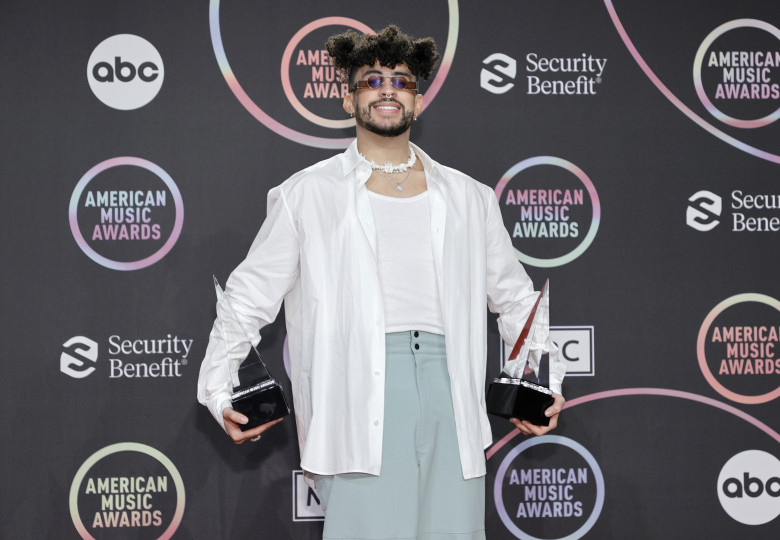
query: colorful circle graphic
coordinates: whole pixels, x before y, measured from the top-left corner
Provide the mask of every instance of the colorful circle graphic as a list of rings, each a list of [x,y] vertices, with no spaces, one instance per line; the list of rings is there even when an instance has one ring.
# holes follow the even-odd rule
[[[209,9],[209,21],[212,44],[219,67],[229,87],[239,101],[257,120],[277,134],[295,142],[309,146],[327,149],[344,149],[352,142],[353,138],[333,138],[313,136],[290,128],[273,118],[252,100],[238,81],[228,61],[222,40],[219,12],[221,0],[210,0]],[[437,72],[426,92],[423,110],[429,106],[441,88],[451,68],[457,43],[459,22],[459,10],[457,0],[448,0],[449,23],[447,39],[441,62]],[[291,43],[301,39],[307,33],[322,26],[341,24],[360,29],[369,27],[357,21],[341,17],[330,17],[315,21],[305,26],[292,38]],[[320,117],[315,118],[309,111],[303,112],[296,106],[296,110],[309,120],[333,128],[344,127],[340,121],[326,121]],[[285,66],[289,66],[289,61],[283,64],[282,73],[286,71]]]
[[[581,444],[571,439],[556,435],[546,435],[544,436],[525,440],[509,452],[504,458],[496,473],[494,484],[494,498],[499,515],[506,528],[518,538],[526,540],[543,540],[528,534],[520,529],[509,515],[503,502],[503,483],[507,470],[517,456],[527,449],[537,445],[546,444],[556,444],[568,447],[582,457],[591,469],[596,485],[596,500],[592,511],[585,522],[575,531],[565,538],[569,540],[575,540],[581,538],[591,529],[598,519],[603,507],[605,495],[605,486],[603,474],[595,457]]]
[[[600,223],[601,210],[599,198],[594,185],[582,169],[570,162],[560,158],[549,156],[538,156],[521,161],[512,167],[502,176],[495,189],[496,196],[499,200],[507,184],[519,173],[531,167],[541,165],[551,165],[563,168],[576,176],[586,188],[591,200],[593,212],[591,223],[588,232],[576,248],[567,254],[549,259],[544,259],[530,256],[514,248],[518,258],[522,263],[545,268],[560,266],[571,262],[587,250],[595,237]]]
[[[120,452],[137,452],[148,456],[158,461],[165,467],[174,483],[176,490],[176,506],[171,522],[158,540],[169,540],[174,534],[182,521],[185,505],[185,491],[182,477],[172,461],[159,451],[149,446],[133,442],[125,442],[111,445],[99,450],[90,456],[81,466],[76,473],[72,482],[69,497],[70,514],[77,531],[84,540],[96,540],[93,536],[89,533],[82,520],[79,512],[78,503],[79,490],[84,479],[91,468],[98,462],[107,457]]]
[[[725,33],[738,28],[754,28],[766,31],[780,40],[780,30],[769,23],[753,19],[738,19],[723,24],[711,32],[700,45],[694,60],[693,71],[694,86],[703,105],[717,119],[731,126],[742,128],[756,128],[765,126],[780,118],[780,107],[763,118],[751,120],[742,120],[731,117],[720,111],[711,101],[702,84],[702,66],[706,53],[715,41]]]
[[[732,401],[745,404],[758,404],[770,401],[780,396],[780,386],[772,391],[761,395],[742,395],[728,389],[716,379],[707,362],[705,346],[710,327],[717,317],[727,309],[738,304],[748,302],[755,302],[767,305],[780,312],[780,301],[765,295],[753,293],[746,293],[733,296],[719,303],[705,318],[699,332],[697,342],[697,355],[700,368],[706,380],[719,394]]]
[[[743,142],[717,128],[701,117],[686,105],[670,91],[648,65],[628,35],[617,13],[611,0],[603,0],[614,25],[627,49],[643,72],[665,97],[687,117],[715,137],[740,150],[756,157],[775,163],[780,163],[780,155],[765,151]]]
[[[118,157],[107,160],[92,167],[79,181],[72,195],[69,208],[69,219],[71,231],[78,245],[92,260],[105,267],[116,270],[129,271],[147,267],[161,260],[172,248],[176,243],[183,227],[184,209],[181,195],[175,183],[168,173],[152,162],[136,157]],[[153,254],[138,261],[126,262],[112,260],[98,253],[87,242],[80,229],[78,219],[78,206],[82,194],[92,179],[108,169],[119,166],[131,166],[140,167],[153,173],[163,181],[170,192],[174,200],[176,214],[174,224],[167,241]]]
[[[329,17],[314,21],[306,25],[294,35],[283,53],[281,67],[281,80],[286,96],[297,112],[312,123],[329,128],[347,128],[354,125],[354,119],[335,120],[324,118],[313,113],[302,104],[293,91],[290,79],[290,64],[294,50],[305,36],[317,29],[328,26],[347,26],[368,34],[374,34],[373,30],[366,25],[356,20],[342,17]]]
[[[605,399],[638,396],[653,396],[677,398],[703,404],[728,413],[748,423],[768,436],[780,445],[780,434],[771,427],[745,412],[731,405],[712,398],[684,391],[670,389],[638,387],[639,388],[627,388],[610,390],[591,394],[575,398],[567,402],[564,407],[565,410],[580,405]],[[518,429],[512,430],[486,450],[486,459],[490,460],[503,448],[522,434]],[[552,435],[547,435],[534,439],[529,439],[524,442],[535,441],[539,444]],[[497,471],[497,478],[500,478],[501,471]],[[528,538],[527,534],[520,538]],[[567,537],[572,539],[579,537]]]

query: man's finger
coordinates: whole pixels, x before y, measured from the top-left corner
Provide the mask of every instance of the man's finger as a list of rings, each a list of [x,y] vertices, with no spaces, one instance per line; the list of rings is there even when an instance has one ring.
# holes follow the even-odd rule
[[[243,425],[248,423],[248,418],[244,415],[232,409],[226,409],[223,414],[223,418],[224,417],[234,422],[234,423]]]

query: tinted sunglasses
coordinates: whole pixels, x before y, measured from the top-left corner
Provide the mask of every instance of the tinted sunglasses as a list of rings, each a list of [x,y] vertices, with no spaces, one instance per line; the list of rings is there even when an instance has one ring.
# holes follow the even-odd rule
[[[416,92],[417,90],[417,81],[409,81],[405,76],[384,76],[372,75],[363,80],[356,81],[352,89],[354,91],[361,89],[373,89],[375,90],[381,88],[386,80],[389,80],[394,88],[398,90],[406,90]]]

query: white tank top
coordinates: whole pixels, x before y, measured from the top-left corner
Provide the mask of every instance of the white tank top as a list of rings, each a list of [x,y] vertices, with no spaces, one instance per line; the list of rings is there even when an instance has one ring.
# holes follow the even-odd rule
[[[368,190],[377,232],[377,253],[379,277],[385,304],[386,333],[410,330],[420,330],[444,335],[444,328],[433,258],[428,191],[409,198],[398,198],[378,194]]]

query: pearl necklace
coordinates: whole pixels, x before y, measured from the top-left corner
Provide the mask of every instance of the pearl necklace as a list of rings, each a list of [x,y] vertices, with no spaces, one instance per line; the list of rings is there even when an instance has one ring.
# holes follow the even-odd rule
[[[397,165],[393,165],[388,162],[383,165],[378,164],[372,160],[370,160],[360,152],[361,157],[368,162],[368,164],[372,170],[378,170],[388,174],[395,174],[405,172],[411,168],[416,163],[417,157],[410,145],[410,156],[407,162]]]

